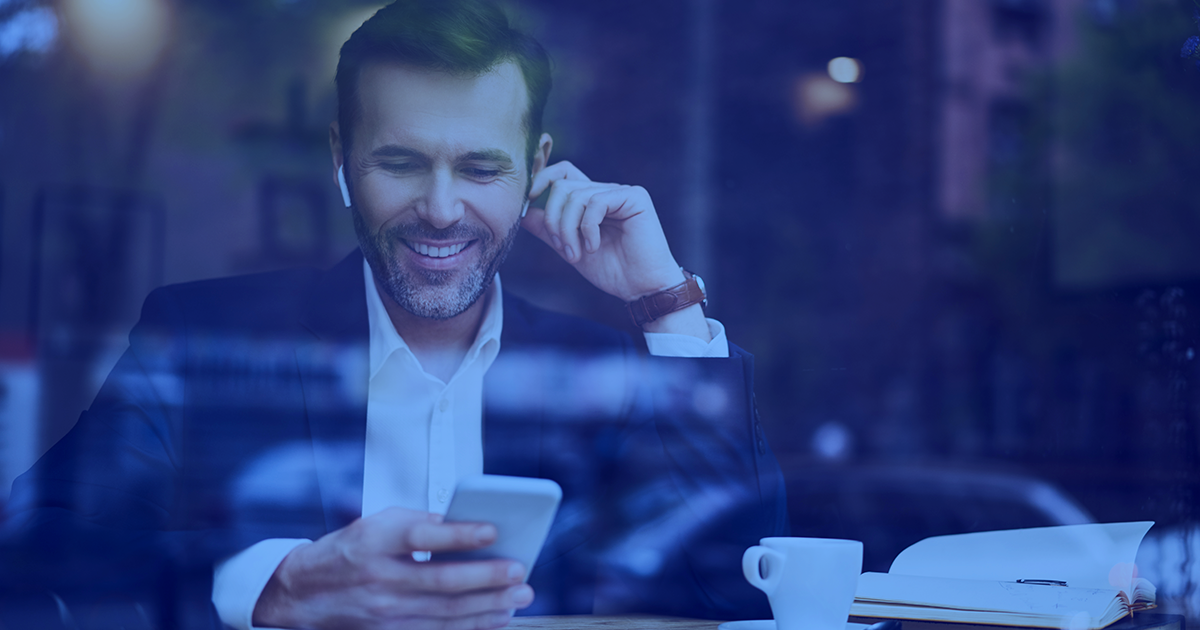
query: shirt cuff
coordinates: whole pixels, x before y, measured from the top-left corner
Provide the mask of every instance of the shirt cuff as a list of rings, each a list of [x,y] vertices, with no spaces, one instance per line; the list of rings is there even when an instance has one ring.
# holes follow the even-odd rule
[[[669,333],[659,333],[643,332],[649,353],[655,356],[691,358],[726,358],[730,357],[728,344],[724,327],[718,320],[706,318],[707,323],[712,340],[706,343],[699,338],[689,335]]]
[[[267,630],[252,625],[252,616],[260,595],[281,562],[294,548],[312,542],[306,539],[266,539],[218,563],[215,568],[212,601],[222,622],[238,630]]]

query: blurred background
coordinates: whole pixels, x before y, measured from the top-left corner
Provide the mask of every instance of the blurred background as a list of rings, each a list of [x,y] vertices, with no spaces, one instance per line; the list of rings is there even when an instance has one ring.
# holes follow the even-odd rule
[[[557,159],[569,159],[594,179],[643,185],[653,196],[678,260],[708,282],[711,315],[757,358],[757,399],[769,438],[786,471],[794,533],[865,540],[867,570],[885,570],[901,548],[929,535],[1078,522],[1157,521],[1139,552],[1140,571],[1158,585],[1161,607],[1200,622],[1200,183],[1200,68],[1179,51],[1199,31],[1192,0],[672,0],[577,3],[513,0],[508,4],[555,59],[555,85],[546,119]],[[333,182],[326,133],[334,113],[333,71],[339,44],[382,3],[355,0],[0,0],[0,491],[71,427],[117,359],[146,292],[158,285],[300,265],[330,266],[356,246],[353,230]],[[629,329],[621,304],[591,288],[536,239],[523,234],[503,273],[505,288],[543,305]]]

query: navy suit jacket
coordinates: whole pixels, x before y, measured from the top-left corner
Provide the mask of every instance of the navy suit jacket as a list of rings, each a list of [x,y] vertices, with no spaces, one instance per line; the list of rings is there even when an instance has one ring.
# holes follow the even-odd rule
[[[119,618],[127,626],[220,627],[209,602],[213,563],[264,538],[316,538],[345,526],[360,514],[366,422],[368,334],[361,256],[357,251],[329,271],[296,270],[163,287],[148,296],[127,350],[76,427],[14,484],[5,531],[3,584],[10,594],[1,615],[38,614],[33,602],[44,601],[47,614],[77,625]],[[729,359],[680,359],[640,355],[627,335],[588,321],[548,312],[506,293],[500,353],[484,379],[484,472],[555,479],[564,489],[564,502],[530,580],[538,597],[527,613],[647,612],[717,618],[746,618],[767,616],[766,599],[741,579],[740,554],[761,537],[788,534],[783,476],[763,437],[753,400],[751,355],[732,345]]]

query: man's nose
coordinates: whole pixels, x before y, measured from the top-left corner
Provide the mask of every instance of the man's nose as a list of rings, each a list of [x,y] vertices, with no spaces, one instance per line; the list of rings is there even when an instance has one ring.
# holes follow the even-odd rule
[[[420,204],[418,211],[420,218],[436,229],[442,229],[450,226],[461,220],[464,214],[464,205],[455,192],[453,177],[449,173],[434,172],[430,178],[424,198]]]

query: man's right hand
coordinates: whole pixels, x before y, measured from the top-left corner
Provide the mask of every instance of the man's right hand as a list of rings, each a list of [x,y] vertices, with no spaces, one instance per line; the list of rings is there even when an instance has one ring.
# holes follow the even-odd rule
[[[473,630],[506,626],[514,610],[530,605],[534,591],[523,582],[525,567],[513,560],[458,562],[418,562],[412,559],[413,551],[461,551],[482,548],[494,542],[497,534],[494,525],[473,523],[442,523],[440,515],[390,508],[293,550],[281,563],[262,592],[252,616],[255,627],[300,628],[425,628]]]

